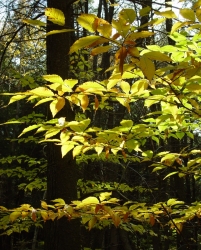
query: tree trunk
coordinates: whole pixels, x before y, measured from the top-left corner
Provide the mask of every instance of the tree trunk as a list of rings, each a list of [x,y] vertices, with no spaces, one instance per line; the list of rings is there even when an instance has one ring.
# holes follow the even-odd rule
[[[48,203],[55,198],[60,198],[64,199],[66,203],[70,203],[73,200],[77,199],[77,170],[75,164],[75,162],[72,157],[72,151],[63,158],[61,156],[61,147],[50,143],[49,142],[47,156],[48,160],[47,181],[47,199]],[[76,250],[80,249],[80,242],[79,221],[70,221],[65,217],[53,222],[48,220],[45,224],[45,250],[58,250],[69,249]],[[69,77],[69,62],[68,53],[73,41],[74,33],[64,33],[60,34],[54,35],[47,37],[47,74],[57,74],[65,79]],[[60,9],[64,13],[66,20],[66,26],[61,28],[73,28],[73,11],[71,5],[72,1],[68,0],[48,0],[47,3],[48,8],[55,8]],[[66,121],[74,120],[74,113],[71,109],[69,103],[66,102],[65,106],[57,115],[57,117],[66,117]],[[48,23],[48,31],[61,29],[60,27],[51,23]],[[49,118],[51,118],[51,114],[49,114]]]

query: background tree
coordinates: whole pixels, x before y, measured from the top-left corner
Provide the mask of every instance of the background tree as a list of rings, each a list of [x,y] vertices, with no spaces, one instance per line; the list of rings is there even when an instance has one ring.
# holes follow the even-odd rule
[[[78,171],[75,165],[75,160],[73,160],[72,154],[68,154],[63,158],[62,158],[60,149],[53,144],[49,144],[47,150],[48,165],[47,172],[47,200],[50,201],[57,198],[61,198],[70,202],[77,199],[77,189]],[[69,59],[68,54],[70,47],[74,41],[74,35],[71,33],[65,33],[47,37],[47,74],[59,74],[63,79],[67,79],[71,77],[69,69]],[[80,249],[80,240],[79,224],[71,222],[65,219],[52,222],[50,221],[46,223],[45,228],[46,233],[45,242],[45,249],[76,249]],[[72,5],[72,1],[54,0],[47,0],[47,8],[55,8],[61,10],[64,14],[66,19],[65,22],[65,28],[72,29],[74,28],[74,14]],[[62,99],[65,103],[64,108],[58,113],[58,117],[65,117],[67,121],[74,120],[75,115],[68,102]],[[48,22],[47,31],[58,29],[58,25],[51,25],[53,24]],[[49,118],[53,115],[50,113]]]

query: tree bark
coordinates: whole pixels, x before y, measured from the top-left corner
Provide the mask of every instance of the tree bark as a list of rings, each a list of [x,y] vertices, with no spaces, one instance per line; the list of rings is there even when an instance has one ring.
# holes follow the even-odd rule
[[[49,143],[47,155],[48,160],[47,181],[47,199],[48,203],[55,198],[60,198],[64,199],[66,203],[70,203],[73,200],[77,200],[77,170],[71,152],[62,159],[60,146]],[[65,217],[61,219],[53,221],[47,221],[45,224],[45,250],[60,250],[67,249],[80,250],[80,236],[79,221],[70,221]],[[68,53],[73,41],[74,34],[70,32],[48,36],[47,39],[47,74],[58,74],[64,79],[69,78],[70,75],[69,70],[69,62]],[[66,23],[65,27],[60,27],[49,22],[47,28],[48,31],[55,30],[62,28],[73,28],[73,10],[71,6],[72,0],[48,0],[47,3],[48,8],[56,8],[61,10],[64,14],[66,19]],[[56,117],[66,117],[66,121],[74,120],[74,114],[67,100],[65,107],[58,113]],[[51,114],[49,114],[49,118],[51,118]]]

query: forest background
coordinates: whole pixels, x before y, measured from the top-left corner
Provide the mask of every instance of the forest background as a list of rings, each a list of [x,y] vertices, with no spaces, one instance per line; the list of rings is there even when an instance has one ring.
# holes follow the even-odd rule
[[[2,1],[0,3],[1,11],[0,56],[1,78],[0,121],[1,125],[0,136],[1,143],[0,160],[0,249],[74,249],[109,249],[113,250],[150,249],[201,249],[200,240],[201,236],[200,225],[201,207],[200,198],[200,139],[201,49],[201,1],[194,2],[184,1],[175,2],[163,1],[112,1],[100,0],[95,2],[85,1],[42,0],[32,1],[21,0],[15,1]]]

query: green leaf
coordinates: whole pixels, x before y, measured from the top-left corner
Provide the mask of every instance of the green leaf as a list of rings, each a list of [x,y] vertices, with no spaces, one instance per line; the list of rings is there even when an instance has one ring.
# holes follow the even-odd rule
[[[63,26],[65,25],[65,18],[64,14],[61,10],[54,8],[46,8],[45,10],[45,14],[48,18],[48,20],[56,24]]]

